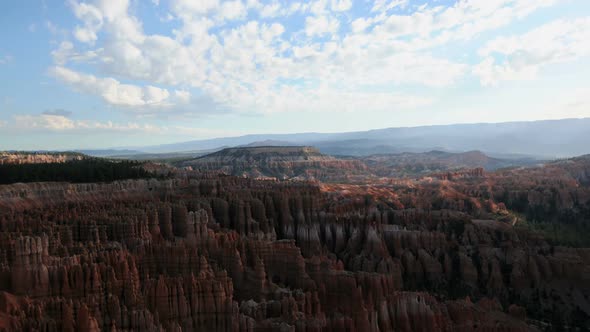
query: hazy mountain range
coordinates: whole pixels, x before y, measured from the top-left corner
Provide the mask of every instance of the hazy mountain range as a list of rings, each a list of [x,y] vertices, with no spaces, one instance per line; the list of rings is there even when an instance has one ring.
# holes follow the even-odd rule
[[[244,146],[303,145],[316,146],[323,154],[338,155],[361,156],[384,153],[419,152],[435,150],[458,152],[479,150],[491,156],[502,157],[514,157],[531,156],[541,158],[555,158],[568,157],[590,153],[590,118],[576,119],[550,120],[526,122],[484,123],[391,128],[364,131],[337,133],[262,134],[189,141],[155,146],[115,148],[110,150],[91,150],[80,151],[94,155],[127,155],[143,153],[156,154],[178,152],[193,152],[197,154],[204,150],[214,150],[227,147]],[[124,154],[119,150],[125,150]]]

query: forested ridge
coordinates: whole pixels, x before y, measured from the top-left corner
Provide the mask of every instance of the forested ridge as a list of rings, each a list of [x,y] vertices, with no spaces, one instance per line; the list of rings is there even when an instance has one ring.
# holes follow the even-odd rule
[[[74,160],[63,163],[14,164],[0,165],[0,184],[8,184],[20,182],[71,182],[75,183],[94,182],[107,182],[125,179],[135,179],[151,177],[151,174],[141,167],[141,163],[132,161],[112,161],[105,159],[91,158],[80,160]]]

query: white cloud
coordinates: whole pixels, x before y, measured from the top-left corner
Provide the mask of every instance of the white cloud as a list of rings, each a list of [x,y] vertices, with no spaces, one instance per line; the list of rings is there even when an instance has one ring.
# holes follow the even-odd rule
[[[112,78],[98,78],[92,75],[84,74],[59,66],[51,68],[50,72],[53,76],[82,92],[101,96],[107,103],[118,106],[137,107],[143,106],[148,107],[152,107],[156,106],[161,107],[171,106],[176,99],[185,102],[190,98],[185,91],[177,91],[172,97],[168,90],[149,85],[143,86],[139,86],[127,84],[123,84]]]
[[[233,136],[242,134],[245,132],[232,130],[223,130],[206,128],[192,127],[180,125],[166,126],[162,126],[145,123],[130,122],[124,123],[118,123],[110,121],[80,120],[74,120],[62,115],[37,114],[35,115],[27,114],[25,115],[15,115],[10,123],[6,121],[0,121],[0,127],[6,126],[10,126],[10,130],[18,134],[26,134],[33,132],[65,133],[82,135],[91,134],[119,133],[120,134],[150,134],[199,138]]]
[[[504,80],[514,80],[533,79],[543,67],[551,64],[571,61],[586,56],[590,56],[590,45],[588,41],[590,36],[590,17],[570,21],[558,20],[541,26],[521,35],[495,38],[484,45],[478,53],[486,58],[474,68],[474,74],[479,77],[483,85],[493,85]]]
[[[282,7],[281,7],[280,3],[276,2],[273,3],[265,5],[264,6],[260,5],[260,15],[265,18],[270,17],[274,17],[278,16],[281,12]]]
[[[352,0],[331,0],[331,9],[334,11],[345,11],[349,10],[352,6]]]
[[[275,0],[268,2],[270,3],[263,4],[256,0],[248,0],[247,4],[248,8],[256,10],[262,18],[267,18],[286,17],[298,13],[302,13],[310,9],[310,3],[301,2],[295,1],[288,1],[289,5],[282,5],[279,1]]]
[[[47,115],[44,114],[40,115],[20,115],[14,116],[15,123],[15,127],[21,129],[38,129],[38,128],[54,130],[59,130],[70,129],[74,127],[73,121],[63,116],[55,115]]]
[[[152,133],[161,133],[162,129],[156,126],[145,124],[129,123],[123,124],[115,123],[108,121],[74,120],[61,115],[55,115],[42,114],[38,115],[15,115],[13,121],[13,129],[20,131],[40,131],[63,132],[73,132],[88,133],[89,131],[106,132],[129,132]]]
[[[188,17],[196,15],[201,15],[206,14],[211,11],[219,7],[219,0],[202,0],[198,1],[186,0],[172,0],[171,3],[171,8],[178,16],[183,17]]]
[[[324,0],[302,1],[289,1],[269,0],[264,3],[258,0],[247,0],[247,7],[258,12],[261,17],[266,18],[286,17],[296,14],[312,14],[318,16],[327,14],[331,11],[336,12],[342,12],[350,10],[352,8],[353,0]]]
[[[312,36],[328,34],[333,34],[337,32],[339,27],[339,22],[336,18],[327,16],[317,16],[319,17],[307,16],[305,23],[305,31],[308,36]]]
[[[179,24],[167,34],[150,34],[144,31],[141,20],[134,16],[127,1],[94,0],[84,4],[72,0],[71,7],[79,21],[78,26],[72,28],[76,41],[61,43],[53,53],[55,65],[54,75],[79,91],[100,96],[110,105],[139,108],[166,109],[188,104],[193,109],[224,109],[247,113],[351,109],[351,104],[359,110],[403,109],[425,105],[433,100],[417,95],[401,93],[404,85],[434,88],[447,87],[459,81],[468,71],[469,66],[456,58],[447,58],[435,49],[453,42],[465,42],[483,32],[506,26],[540,8],[554,4],[558,0],[464,0],[449,6],[423,6],[408,13],[390,9],[411,7],[403,0],[375,1],[364,17],[356,17],[350,13],[339,13],[351,9],[352,0],[279,1],[240,0],[228,1],[204,0],[170,0],[168,12]],[[288,31],[277,18],[300,14],[305,24],[301,31]],[[69,69],[75,64],[89,65],[89,74],[82,74]],[[204,102],[203,107],[194,107],[195,99],[190,95],[199,95]],[[128,81],[141,82],[137,85],[120,83]],[[353,98],[364,101],[365,105],[355,102]]]
[[[76,26],[73,33],[77,40],[86,43],[92,43],[97,40],[97,33],[101,28],[103,24],[103,13],[95,6],[85,3],[80,3],[73,1],[69,1],[75,16],[83,22],[83,26]]]
[[[386,11],[390,10],[396,7],[404,7],[408,4],[409,0],[375,0],[371,12],[375,12]]]
[[[59,65],[63,65],[69,61],[76,62],[91,62],[96,60],[102,52],[102,49],[92,50],[81,53],[77,52],[74,46],[74,44],[68,41],[64,41],[60,43],[59,47],[51,52],[54,62]]]
[[[239,0],[235,0],[233,1],[229,1],[225,2],[221,5],[220,12],[220,17],[225,20],[230,20],[241,19],[245,17],[247,13],[246,6]]]

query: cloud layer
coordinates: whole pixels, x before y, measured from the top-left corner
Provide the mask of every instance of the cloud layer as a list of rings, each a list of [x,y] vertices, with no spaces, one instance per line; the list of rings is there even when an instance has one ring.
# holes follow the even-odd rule
[[[180,136],[187,136],[196,138],[219,137],[244,134],[240,131],[218,130],[214,129],[183,126],[164,126],[146,124],[142,124],[135,122],[119,123],[111,121],[77,120],[69,118],[68,115],[50,114],[54,112],[43,112],[42,114],[30,115],[14,115],[11,121],[0,121],[0,127],[5,127],[7,132],[16,135],[33,132],[46,133],[73,134],[77,135],[82,134],[89,135],[98,133],[103,134],[140,135],[157,135]]]
[[[474,73],[480,77],[483,85],[494,85],[503,80],[533,79],[543,67],[553,64],[576,60],[590,55],[590,17],[570,21],[559,20],[543,25],[524,34],[496,38],[488,42],[479,50],[479,54],[486,58],[474,68]]]
[[[50,69],[50,74],[61,81],[70,85],[75,89],[79,91],[100,96],[108,103],[113,105],[125,107],[141,107],[148,108],[155,107],[160,109],[176,105],[185,104],[190,101],[190,95],[187,91],[177,90],[170,92],[166,89],[159,88],[151,85],[140,86],[128,84],[123,84],[113,78],[99,78],[93,75],[84,74],[59,66]]]
[[[54,64],[49,70],[50,75],[78,92],[96,96],[115,108],[134,114],[196,114],[226,111],[247,114],[259,114],[281,112],[334,112],[401,111],[434,104],[438,92],[470,79],[479,81],[482,86],[497,85],[504,81],[533,78],[547,65],[575,60],[590,54],[587,38],[590,31],[590,18],[553,21],[518,35],[496,36],[478,42],[482,46],[473,48],[472,54],[460,54],[457,50],[486,34],[525,19],[538,10],[556,5],[559,0],[462,0],[445,6],[437,2],[417,4],[409,0],[378,0],[373,2],[344,0],[286,1],[232,0],[178,0],[131,3],[127,0],[68,0],[68,6],[78,21],[52,53]],[[139,16],[139,5],[157,14],[159,22],[148,22]]]

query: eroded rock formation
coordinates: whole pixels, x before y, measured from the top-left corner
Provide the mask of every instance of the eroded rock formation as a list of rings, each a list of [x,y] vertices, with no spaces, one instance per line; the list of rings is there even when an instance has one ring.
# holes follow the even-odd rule
[[[68,161],[77,160],[82,160],[84,157],[84,155],[75,153],[42,153],[8,152],[0,152],[0,165],[15,164],[45,163],[63,163]]]
[[[560,191],[530,188],[535,172],[557,172],[553,169],[535,170],[527,177],[498,173],[439,180],[433,178],[404,182],[376,183],[366,186],[344,185],[318,185],[302,182],[258,181],[246,178],[187,172],[168,180],[138,180],[101,184],[34,183],[0,186],[0,329],[9,331],[30,330],[57,331],[191,331],[195,330],[220,331],[524,331],[560,328],[590,328],[590,250],[559,246],[530,231],[491,216],[504,213],[527,191],[527,205],[554,203],[557,213],[588,203],[588,191],[582,184],[586,169],[569,166],[567,175],[543,183],[546,189],[562,183]]]
[[[255,147],[229,148],[208,155],[180,163],[181,165],[195,170],[206,171],[214,170],[237,176],[245,176],[256,179],[275,180],[308,180],[331,181],[348,181],[360,178],[365,178],[370,175],[367,166],[360,160],[345,160],[321,154],[316,148],[304,146],[283,146],[279,147],[269,146]]]

